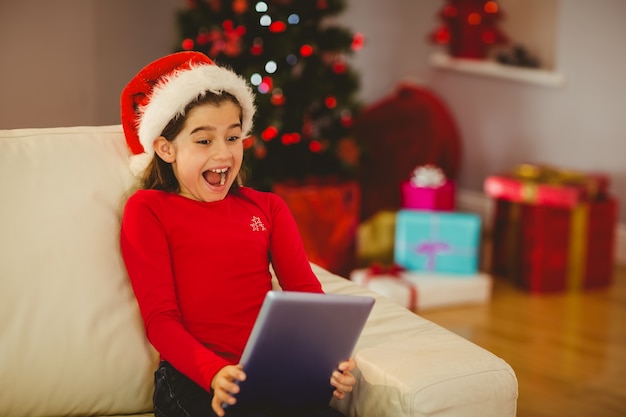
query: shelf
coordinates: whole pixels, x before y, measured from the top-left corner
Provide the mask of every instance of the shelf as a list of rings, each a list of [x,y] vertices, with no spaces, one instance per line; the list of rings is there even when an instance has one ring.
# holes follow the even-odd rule
[[[434,67],[449,70],[476,75],[503,79],[527,83],[552,87],[562,87],[565,83],[565,78],[561,73],[540,69],[518,67],[501,64],[495,61],[454,58],[446,54],[438,52],[430,56],[430,62]]]

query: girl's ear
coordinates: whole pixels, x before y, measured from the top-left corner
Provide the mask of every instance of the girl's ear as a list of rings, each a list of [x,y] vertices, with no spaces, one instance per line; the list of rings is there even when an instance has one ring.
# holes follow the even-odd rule
[[[168,163],[172,163],[175,162],[175,153],[174,148],[172,142],[168,141],[164,136],[159,136],[153,143],[153,148],[157,155],[164,161]]]

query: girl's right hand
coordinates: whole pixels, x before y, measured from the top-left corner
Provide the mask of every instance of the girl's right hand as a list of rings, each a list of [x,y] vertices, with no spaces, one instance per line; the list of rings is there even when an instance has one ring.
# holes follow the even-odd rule
[[[225,412],[222,406],[222,404],[234,405],[237,401],[233,395],[239,392],[239,386],[235,381],[244,381],[246,376],[241,365],[227,365],[220,369],[213,378],[211,385],[213,391],[212,408],[215,413],[221,417],[225,415]]]

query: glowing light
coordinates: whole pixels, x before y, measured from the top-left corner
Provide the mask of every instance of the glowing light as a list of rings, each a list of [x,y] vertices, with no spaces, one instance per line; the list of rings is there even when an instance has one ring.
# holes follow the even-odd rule
[[[309,45],[303,45],[302,47],[301,45],[300,52],[301,56],[306,57],[310,56],[313,52],[313,48]]]
[[[260,85],[262,81],[262,77],[260,74],[256,73],[255,73],[251,75],[250,80],[251,84],[255,86],[256,86]]]
[[[260,18],[259,22],[261,26],[270,26],[272,22],[272,20],[270,16],[268,15],[264,15]]]
[[[293,65],[292,66],[296,64],[298,60],[297,56],[294,54],[290,54],[286,56],[286,61],[289,65]]]
[[[273,81],[271,77],[263,77],[262,81],[261,82],[258,86],[257,88],[260,93],[265,94],[272,90],[273,85]]]
[[[265,71],[268,73],[273,74],[277,69],[277,63],[274,61],[268,61],[265,65]]]
[[[280,106],[284,104],[285,102],[285,98],[283,94],[281,89],[277,88],[272,91],[272,95],[270,99],[271,103],[276,106]]]
[[[329,97],[326,97],[325,101],[324,101],[327,108],[331,109],[336,107],[337,103],[337,102],[336,98],[332,96],[327,96]]]
[[[286,133],[281,136],[281,143],[285,145],[295,144],[296,143],[300,142],[301,138],[300,134],[299,134],[295,132],[293,133]]]
[[[254,136],[250,136],[248,137],[243,139],[242,142],[243,140],[244,149],[248,149],[255,145],[256,143],[256,137]]]
[[[470,25],[478,25],[480,24],[482,19],[480,14],[476,12],[475,12],[468,14],[467,20]]]
[[[223,29],[226,31],[232,31],[234,27],[234,25],[233,21],[228,19],[229,20],[225,20],[222,24]]]
[[[314,140],[309,143],[309,150],[314,153],[319,153],[322,149],[322,145],[319,141],[315,140]]]
[[[261,2],[257,2],[255,6],[255,10],[260,13],[262,13],[267,12],[268,8],[268,7],[267,3],[260,1]]]
[[[333,72],[334,72],[337,74],[341,74],[345,72],[347,67],[345,63],[340,61],[336,61],[338,62],[333,63],[332,68]]]
[[[181,47],[185,50],[191,50],[194,46],[194,42],[192,39],[188,38],[184,40],[183,39]]]
[[[487,1],[484,5],[484,11],[487,13],[497,13],[498,11],[498,4],[494,1]]]
[[[352,41],[351,48],[355,51],[362,49],[364,45],[365,38],[363,34],[359,33],[355,33]]]
[[[300,20],[299,15],[295,14],[292,14],[288,16],[288,20],[287,20],[289,24],[299,24]]]
[[[275,21],[277,22],[272,22],[269,27],[270,32],[275,33],[280,33],[285,31],[287,26],[284,22],[280,21]]]
[[[435,32],[434,37],[435,42],[441,44],[447,44],[451,41],[451,36],[449,30],[446,28],[440,28]]]
[[[278,133],[278,129],[274,126],[270,126],[263,130],[261,134],[261,138],[265,141],[269,141],[276,137]]]

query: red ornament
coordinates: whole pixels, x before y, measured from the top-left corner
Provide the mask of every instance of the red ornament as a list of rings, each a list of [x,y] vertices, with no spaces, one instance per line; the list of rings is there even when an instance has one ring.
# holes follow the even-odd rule
[[[345,63],[341,61],[336,61],[338,62],[333,63],[332,67],[331,67],[334,73],[339,74],[341,74],[345,72],[347,67]]]
[[[281,142],[283,145],[287,145],[294,144],[300,142],[301,137],[299,133],[294,132],[292,133],[286,133],[281,136]]]
[[[319,141],[315,140],[312,140],[309,144],[309,150],[314,153],[318,153],[322,151],[322,145]]]
[[[355,33],[353,37],[353,38],[351,46],[352,50],[356,51],[362,49],[364,45],[365,38],[363,34],[359,33]]]
[[[313,53],[313,49],[310,45],[306,44],[301,46],[300,51],[301,56],[306,58],[307,57],[311,56]]]
[[[270,101],[273,105],[278,106],[282,106],[285,102],[285,97],[281,90],[279,89],[275,89],[272,94]]]
[[[183,50],[192,50],[194,46],[194,42],[192,39],[188,38],[182,41],[182,46]]]
[[[269,31],[273,33],[280,33],[285,31],[287,27],[287,25],[283,22],[279,21],[275,21],[271,23],[269,27]]]
[[[263,130],[261,134],[261,138],[265,141],[269,141],[276,137],[278,133],[278,129],[274,126],[270,126]]]
[[[337,101],[335,97],[333,96],[327,96],[324,102],[326,107],[330,109],[332,109],[336,107],[337,103]]]

